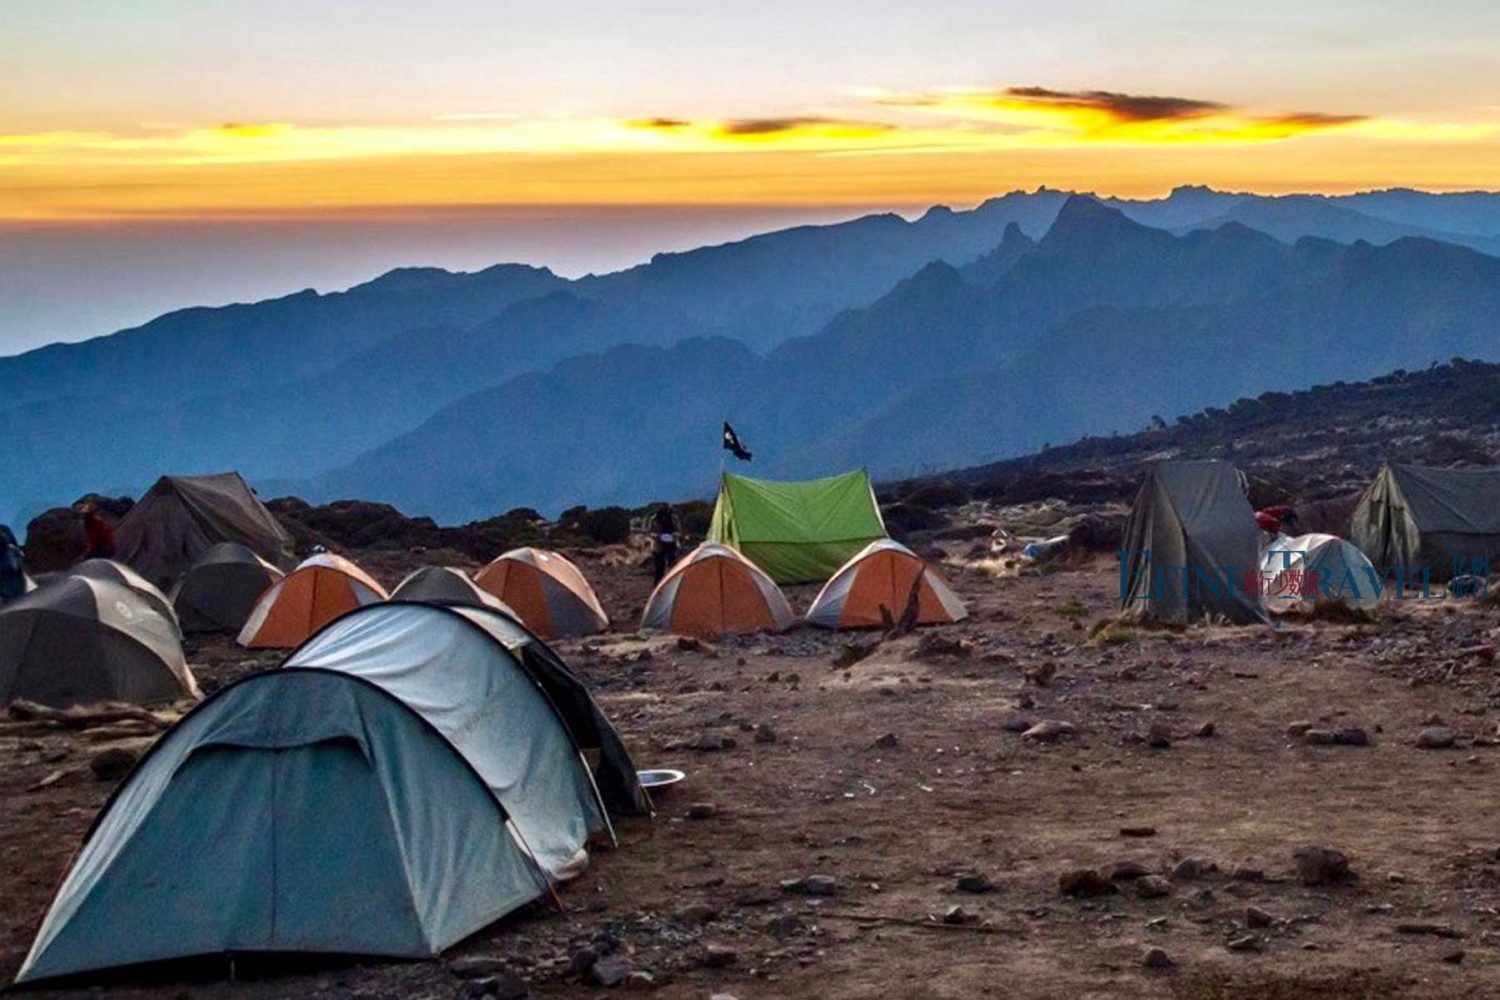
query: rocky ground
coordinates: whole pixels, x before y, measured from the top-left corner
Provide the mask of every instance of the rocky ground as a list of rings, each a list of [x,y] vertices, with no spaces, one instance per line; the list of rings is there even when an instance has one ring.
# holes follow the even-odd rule
[[[666,998],[927,997],[1413,998],[1500,995],[1500,830],[1496,826],[1500,684],[1492,658],[1500,607],[1468,600],[1389,606],[1372,622],[1298,621],[1271,628],[1138,629],[1113,623],[1118,571],[1109,556],[1074,557],[1043,571],[1021,570],[953,528],[932,541],[953,556],[948,573],[974,614],[968,621],[864,649],[874,637],[804,631],[706,644],[632,633],[650,584],[624,546],[579,555],[618,627],[605,636],[558,644],[564,656],[593,686],[641,765],[682,768],[688,780],[658,798],[656,819],[623,823],[618,850],[598,849],[589,869],[560,893],[566,913],[537,908],[490,927],[434,963],[239,963],[234,982],[222,961],[107,984],[120,997],[582,997],[636,989]],[[13,719],[0,727],[0,974],[9,981],[86,827],[120,776],[100,750],[147,746],[151,731],[131,721],[79,732]],[[189,656],[206,689],[276,661],[218,640],[194,643]],[[453,553],[364,553],[367,566],[389,583],[418,561],[446,561]],[[1070,518],[1033,508],[1022,513],[1037,534]],[[792,603],[805,608],[812,589],[798,588]]]

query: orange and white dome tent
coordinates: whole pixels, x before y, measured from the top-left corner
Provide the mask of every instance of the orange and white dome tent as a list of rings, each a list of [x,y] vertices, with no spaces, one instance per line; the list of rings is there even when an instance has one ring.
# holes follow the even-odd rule
[[[543,639],[592,634],[608,628],[608,619],[593,589],[577,566],[565,557],[553,551],[527,547],[506,552],[482,568],[475,576],[475,581],[484,591],[497,598],[518,615],[528,629]]]
[[[331,553],[318,553],[303,561],[292,572],[269,588],[258,601],[238,637],[238,643],[245,648],[291,648],[299,646],[323,626],[341,615],[358,607],[386,600],[388,595],[378,583],[353,562]]]
[[[796,618],[776,582],[739,552],[717,543],[704,543],[672,567],[652,592],[643,614],[642,627],[695,636],[716,636],[768,630],[781,631],[791,626]]]
[[[833,629],[879,627],[887,623],[881,611],[884,606],[891,620],[900,619],[908,603],[913,585],[918,587],[918,608],[916,624],[938,624],[955,622],[967,617],[966,607],[938,572],[904,545],[889,539],[881,539],[871,543],[849,561],[826,583],[804,617],[810,624]]]

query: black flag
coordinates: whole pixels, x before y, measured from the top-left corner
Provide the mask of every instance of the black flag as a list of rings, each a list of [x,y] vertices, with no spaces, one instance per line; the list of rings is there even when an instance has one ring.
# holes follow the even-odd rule
[[[723,424],[722,439],[722,445],[724,449],[729,451],[738,459],[744,461],[751,461],[753,456],[750,450],[745,447],[730,424],[726,420]]]

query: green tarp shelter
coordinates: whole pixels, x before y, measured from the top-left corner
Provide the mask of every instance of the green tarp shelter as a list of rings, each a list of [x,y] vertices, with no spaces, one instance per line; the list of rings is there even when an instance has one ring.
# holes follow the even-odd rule
[[[867,470],[860,469],[836,476],[804,481],[759,480],[727,473],[723,475],[708,538],[740,552],[780,584],[824,582],[868,544],[887,535]]]
[[[1382,573],[1399,571],[1410,578],[1425,573],[1433,580],[1445,580],[1457,575],[1487,575],[1500,565],[1500,467],[1446,469],[1388,462],[1357,505],[1351,521],[1351,539]]]
[[[1127,615],[1183,624],[1219,616],[1233,623],[1250,623],[1267,618],[1252,585],[1260,571],[1259,530],[1238,469],[1225,461],[1158,461],[1147,465],[1144,481],[1123,531],[1120,572],[1123,610]]]

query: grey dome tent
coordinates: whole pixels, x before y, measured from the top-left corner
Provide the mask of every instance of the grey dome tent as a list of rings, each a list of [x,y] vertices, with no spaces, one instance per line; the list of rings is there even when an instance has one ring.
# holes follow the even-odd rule
[[[1259,598],[1246,583],[1259,577],[1259,530],[1238,469],[1223,461],[1160,461],[1147,464],[1144,481],[1123,531],[1121,576],[1123,609],[1128,615],[1178,623],[1196,621],[1208,616],[1221,616],[1234,624],[1266,620]]]
[[[165,617],[181,632],[180,623],[171,601],[160,589],[126,565],[107,558],[91,558],[78,563],[68,569],[66,575],[87,577],[118,584],[131,590]]]
[[[215,544],[224,541],[239,542],[282,570],[295,564],[293,538],[236,472],[199,476],[162,476],[120,522],[116,529],[117,557],[160,586],[169,586]]]
[[[185,573],[172,590],[171,601],[185,632],[240,631],[263,593],[285,574],[242,544],[222,541],[212,547]]]
[[[198,687],[186,663],[176,625],[135,592],[119,584],[93,578],[72,576],[57,579],[0,608],[0,705],[21,698],[56,707],[107,701],[151,704],[198,696]]]
[[[1410,575],[1427,572],[1432,579],[1445,580],[1455,575],[1487,575],[1500,567],[1500,467],[1445,469],[1387,462],[1362,497],[1351,519],[1351,539],[1381,572],[1397,571]]]
[[[482,607],[501,612],[513,618],[518,616],[498,598],[483,589],[461,570],[446,566],[426,566],[413,571],[391,592],[390,600],[456,606]]]
[[[344,672],[286,669],[255,674],[217,692],[164,735],[117,790],[97,818],[45,918],[16,980],[20,983],[173,959],[250,952],[290,952],[430,958],[548,890],[547,882],[509,826],[506,811],[454,747],[416,712],[373,684]]]
[[[338,618],[301,646],[286,660],[287,667],[312,667],[348,673],[377,685],[418,712],[464,756],[501,802],[543,869],[559,879],[572,876],[587,862],[586,843],[593,833],[610,832],[607,810],[580,747],[552,701],[501,637],[506,619],[490,611],[401,602],[372,605]]]

